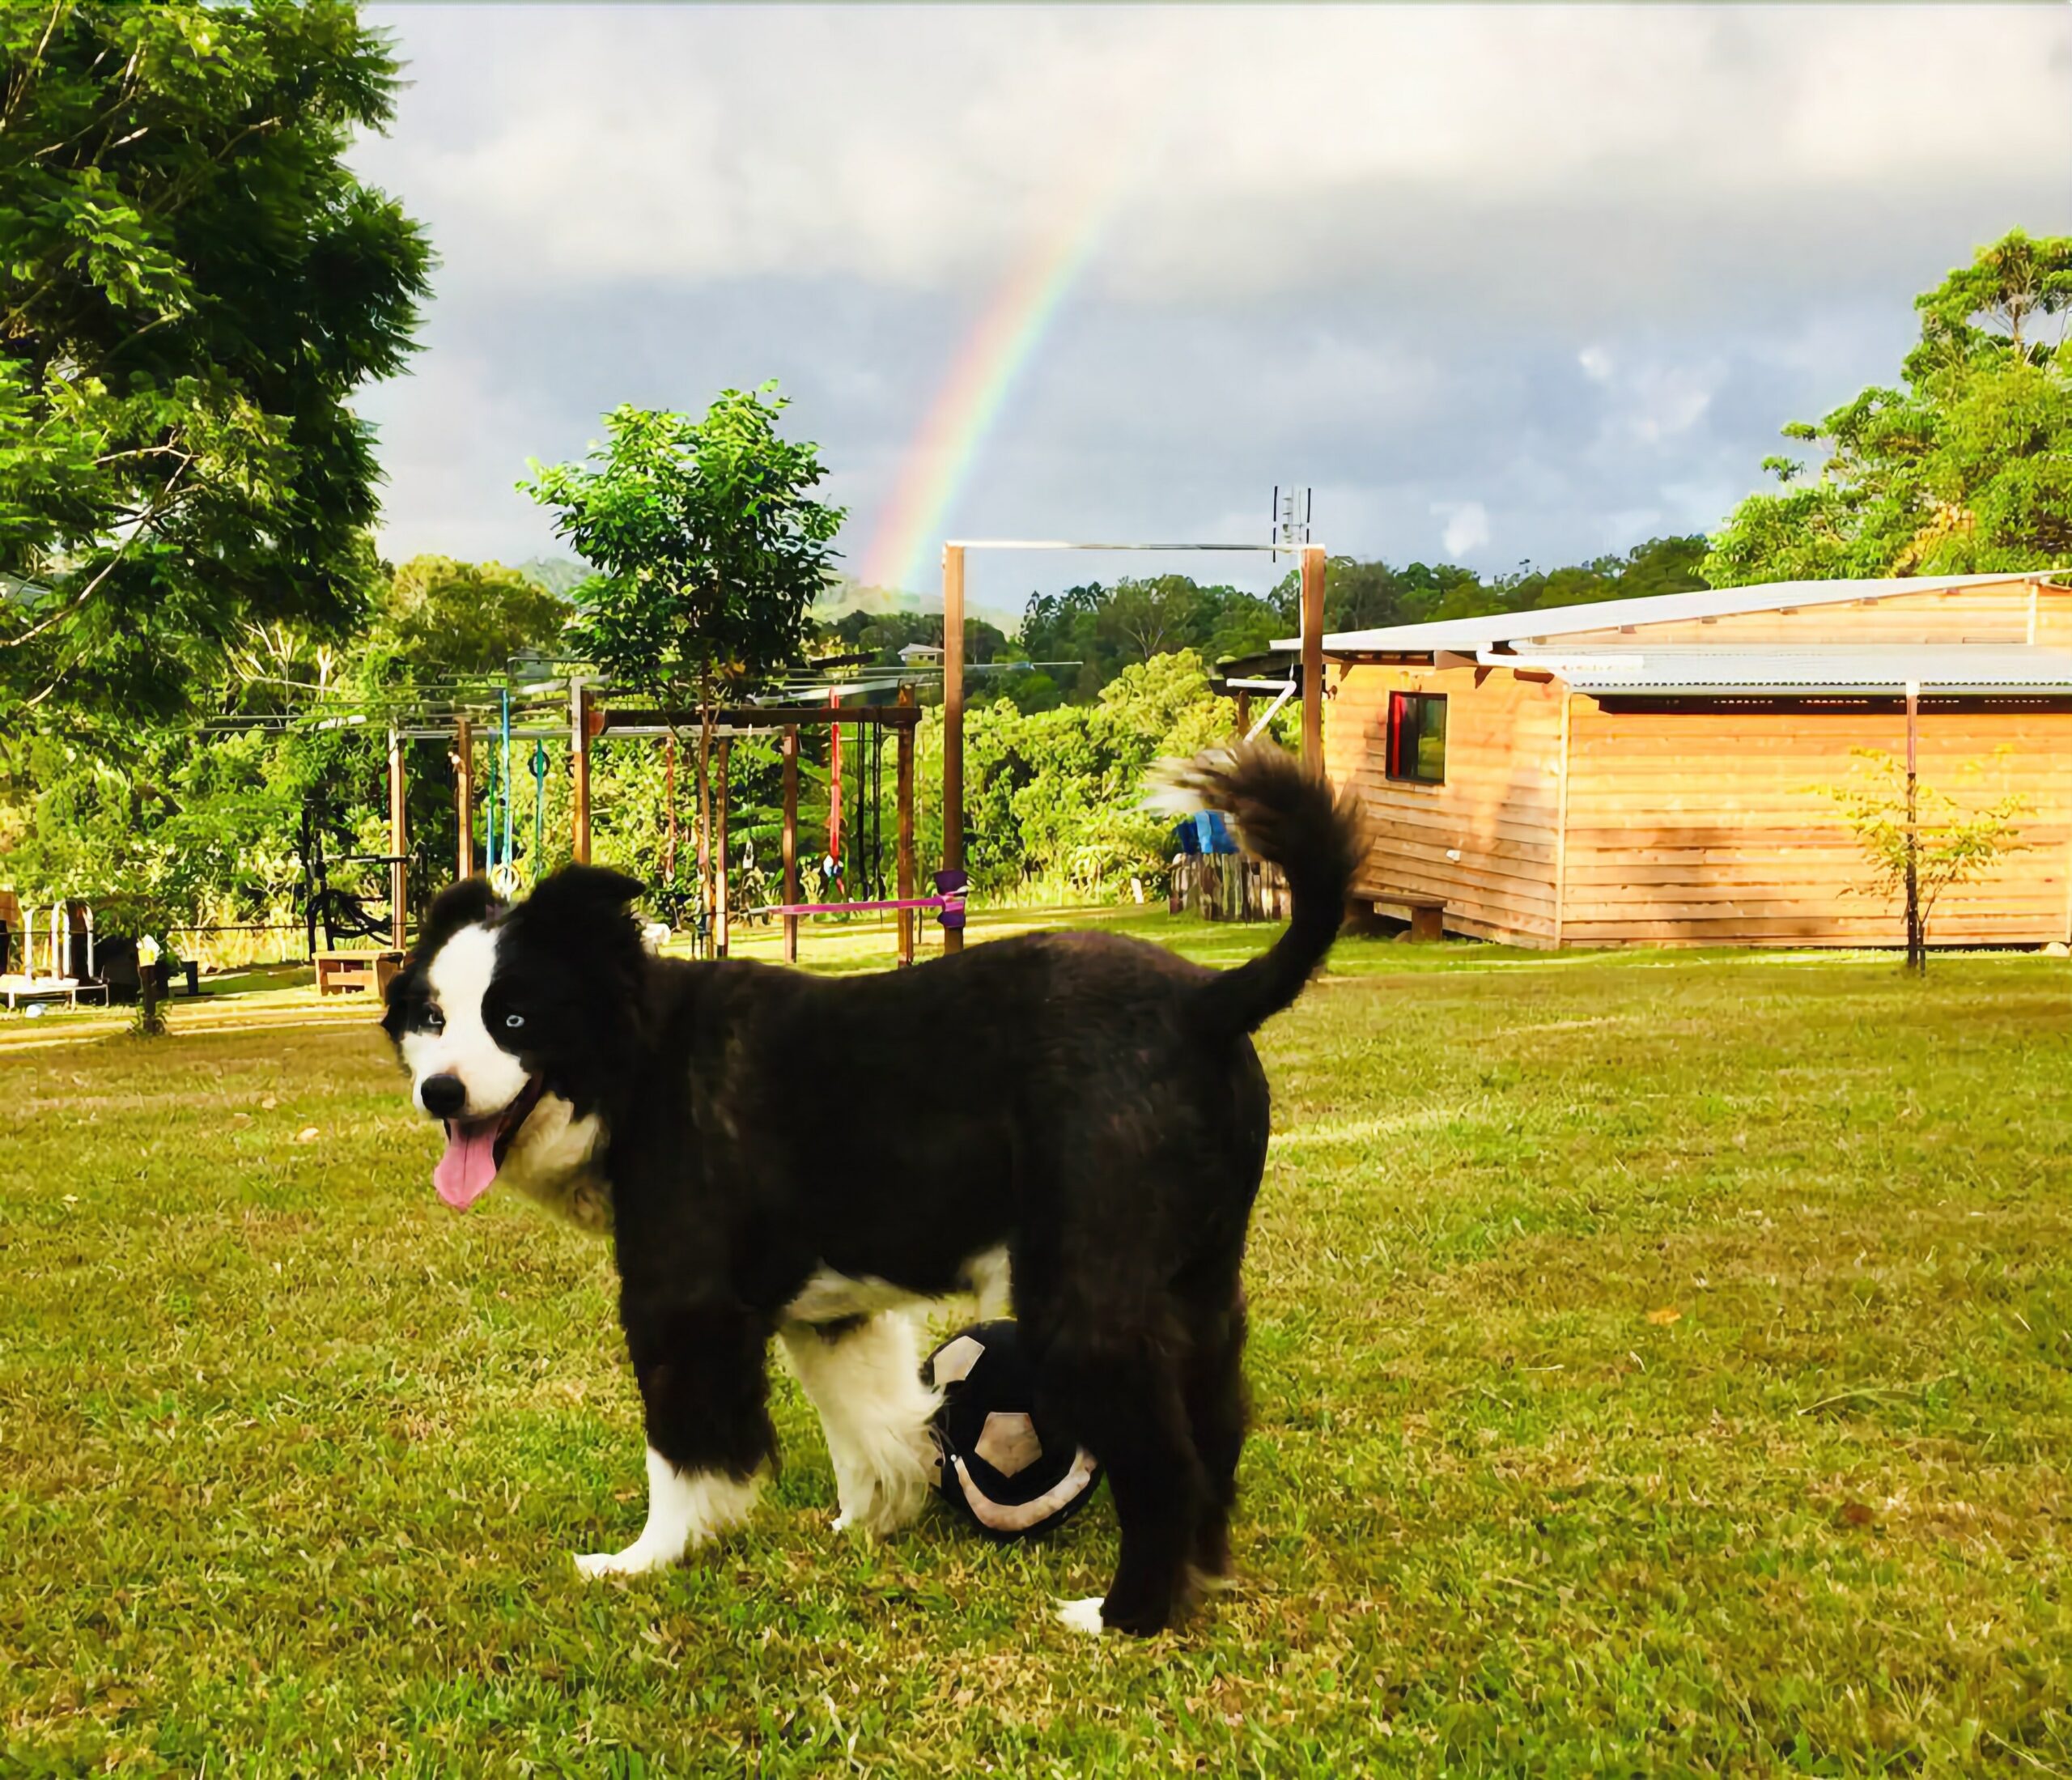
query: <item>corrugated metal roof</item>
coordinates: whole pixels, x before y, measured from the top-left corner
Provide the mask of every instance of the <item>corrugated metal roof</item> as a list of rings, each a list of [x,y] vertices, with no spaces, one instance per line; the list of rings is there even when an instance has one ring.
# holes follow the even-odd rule
[[[1913,682],[1929,694],[2072,694],[2072,650],[2001,644],[1810,644],[1791,646],[1667,645],[1641,648],[1562,650],[1556,647],[1521,648],[1511,653],[1482,652],[1479,658],[1494,665],[1528,666],[1552,672],[1574,690],[1599,695],[1709,693],[1746,695],[1892,695]]]
[[[1477,617],[1331,634],[1323,639],[1327,652],[1418,653],[1441,649],[1467,653],[1498,644],[1610,627],[1724,616],[1784,608],[1844,603],[1863,599],[2023,580],[2031,572],[2046,576],[2052,571],[2040,570],[1980,575],[1888,578],[1879,580],[1774,582]],[[1276,640],[1276,649],[1299,649],[1300,637]]]

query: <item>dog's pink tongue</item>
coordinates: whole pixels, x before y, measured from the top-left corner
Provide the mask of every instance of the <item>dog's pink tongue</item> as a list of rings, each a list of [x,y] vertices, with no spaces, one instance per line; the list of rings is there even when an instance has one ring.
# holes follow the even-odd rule
[[[485,1192],[494,1180],[497,1166],[495,1155],[495,1126],[490,1120],[466,1125],[452,1120],[446,1124],[447,1147],[433,1174],[433,1183],[441,1200],[456,1210],[465,1210]]]

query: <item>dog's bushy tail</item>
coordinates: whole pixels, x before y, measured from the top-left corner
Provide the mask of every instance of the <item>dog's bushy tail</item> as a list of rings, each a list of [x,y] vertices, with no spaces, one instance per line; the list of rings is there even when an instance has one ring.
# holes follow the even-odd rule
[[[1365,844],[1365,827],[1356,800],[1306,771],[1294,758],[1272,743],[1256,742],[1213,750],[1162,771],[1155,801],[1170,809],[1182,799],[1228,814],[1248,851],[1280,868],[1289,883],[1292,906],[1289,925],[1269,951],[1237,969],[1221,972],[1200,991],[1204,1016],[1225,1030],[1250,1031],[1294,1000],[1337,937]]]

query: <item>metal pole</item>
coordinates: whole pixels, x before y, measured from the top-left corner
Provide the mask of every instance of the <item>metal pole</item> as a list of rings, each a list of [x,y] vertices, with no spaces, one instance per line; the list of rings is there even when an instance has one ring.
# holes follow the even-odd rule
[[[1303,765],[1314,775],[1323,772],[1323,647],[1326,554],[1321,547],[1305,545],[1301,554],[1301,750]]]
[[[965,550],[961,544],[945,545],[942,559],[944,614],[943,659],[943,763],[942,868],[947,872],[963,869],[963,766]],[[945,928],[943,937],[946,955],[962,951],[964,937],[960,928]]]

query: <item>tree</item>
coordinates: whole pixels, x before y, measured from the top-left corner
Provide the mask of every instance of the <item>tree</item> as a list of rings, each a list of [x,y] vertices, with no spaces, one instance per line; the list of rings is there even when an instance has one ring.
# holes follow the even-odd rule
[[[2015,820],[2029,807],[2019,794],[2011,793],[1989,805],[1967,809],[1947,792],[1921,784],[1904,759],[1870,747],[1851,750],[1862,763],[1851,783],[1821,788],[1836,804],[1858,839],[1872,872],[1872,894],[1903,903],[1908,967],[1919,974],[1926,971],[1927,931],[1935,904],[1947,889],[1975,879],[2021,844]]]
[[[355,130],[381,128],[391,117],[397,68],[382,37],[362,28],[347,0],[217,4],[202,0],[59,0],[0,9],[0,558],[34,586],[0,609],[0,688],[39,703],[61,688],[73,701],[173,709],[248,622],[295,621],[336,631],[361,607],[375,564],[364,534],[377,509],[370,432],[346,405],[359,384],[397,372],[408,352],[431,262],[425,237],[393,200],[355,178],[344,160]]]
[[[571,644],[618,685],[662,698],[672,710],[693,698],[700,711],[700,866],[708,911],[711,890],[705,844],[713,707],[721,691],[800,659],[813,601],[830,580],[833,542],[846,512],[811,497],[826,474],[814,444],[783,440],[776,424],[788,403],[769,382],[752,391],[724,390],[702,419],[623,405],[606,418],[607,441],[582,462],[540,467],[521,487],[554,512],[555,533],[598,572],[576,588]]]
[[[1784,487],[1747,498],[1716,536],[1704,571],[1716,586],[1772,580],[2022,570],[2053,566],[2072,558],[2072,365],[2064,350],[2062,317],[2072,311],[2072,237],[2032,238],[2018,230],[1977,253],[1973,261],[1917,299],[1921,338],[1904,362],[1902,388],[1869,388],[1816,423],[1791,423],[1784,435],[1802,443],[1826,442],[1828,457],[1815,473],[1788,456],[1764,461]]]
[[[391,575],[367,648],[381,678],[404,675],[423,681],[500,674],[512,657],[528,650],[551,650],[559,644],[571,606],[521,571],[494,562],[476,564],[437,555],[421,555],[401,563]]]

